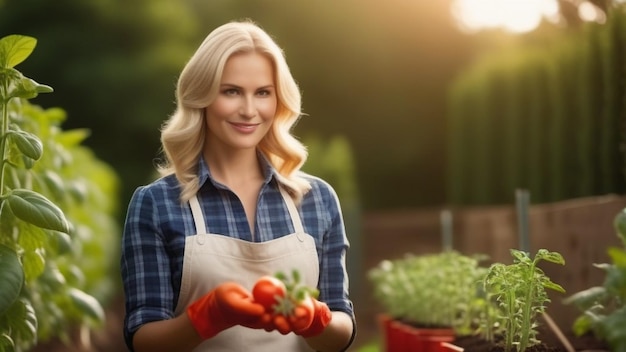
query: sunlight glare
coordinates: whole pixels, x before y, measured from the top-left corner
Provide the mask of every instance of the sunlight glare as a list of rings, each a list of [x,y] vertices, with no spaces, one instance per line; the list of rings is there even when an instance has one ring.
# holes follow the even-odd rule
[[[588,1],[584,1],[584,2],[580,4],[578,9],[579,17],[585,21],[593,22],[602,23],[606,22],[606,17],[605,13],[601,11],[594,5]]]
[[[466,30],[471,31],[476,31],[486,28],[503,28],[509,31],[518,33],[531,31],[538,26],[543,18],[554,20],[558,15],[558,5],[556,0],[454,0],[452,7],[453,14],[458,21],[460,26]]]

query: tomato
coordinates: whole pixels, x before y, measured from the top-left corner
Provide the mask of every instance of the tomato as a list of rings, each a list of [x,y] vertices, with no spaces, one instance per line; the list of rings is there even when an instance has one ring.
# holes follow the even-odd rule
[[[278,314],[273,317],[273,323],[277,331],[284,335],[289,334],[292,330],[292,329],[286,316],[282,314]]]
[[[285,297],[286,293],[286,289],[285,285],[282,281],[275,277],[267,275],[258,279],[253,288],[252,294],[255,301],[265,307],[266,311],[270,312],[274,312],[274,307],[279,301]]]
[[[327,305],[317,299],[319,292],[316,288],[306,286],[300,282],[300,274],[294,270],[291,278],[280,272],[273,276],[262,276],[255,284],[252,290],[252,295],[255,302],[263,306],[266,311],[270,316],[270,320],[273,328],[282,334],[294,333],[305,337],[316,336],[322,332],[330,322],[332,315]]]
[[[305,298],[298,302],[294,308],[292,313],[289,317],[289,321],[291,326],[294,331],[298,332],[309,327],[312,323],[315,315],[315,309],[313,300],[308,294]]]

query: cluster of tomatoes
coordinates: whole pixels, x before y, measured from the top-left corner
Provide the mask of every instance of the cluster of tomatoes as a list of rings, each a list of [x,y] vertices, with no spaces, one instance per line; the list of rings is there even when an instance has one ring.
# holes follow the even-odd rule
[[[313,299],[318,297],[318,293],[317,289],[309,287],[300,283],[300,276],[297,270],[294,270],[291,278],[279,272],[274,276],[269,275],[263,276],[256,282],[253,288],[252,293],[254,301],[264,306],[265,310],[273,316],[273,321],[277,326],[278,330],[284,333],[290,331],[300,331],[310,326],[314,317],[314,304]]]

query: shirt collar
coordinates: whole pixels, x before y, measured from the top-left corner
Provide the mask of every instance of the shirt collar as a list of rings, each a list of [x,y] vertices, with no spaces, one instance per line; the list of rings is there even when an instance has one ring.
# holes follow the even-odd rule
[[[264,177],[264,184],[269,184],[274,178],[280,183],[281,178],[277,171],[271,164],[267,159],[265,155],[259,151],[257,151],[258,160],[261,166]],[[221,183],[217,182],[212,176],[208,165],[202,155],[199,157],[198,168],[198,176],[199,186],[203,187],[206,182],[209,181],[215,186],[221,188],[225,187]]]

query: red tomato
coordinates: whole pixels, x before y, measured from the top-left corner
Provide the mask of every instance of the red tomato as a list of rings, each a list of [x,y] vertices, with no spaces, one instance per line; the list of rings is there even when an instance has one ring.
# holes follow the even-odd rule
[[[307,329],[312,323],[315,313],[315,307],[313,301],[311,297],[307,295],[303,300],[298,302],[289,318],[290,324],[294,331],[298,332],[302,330]]]
[[[276,328],[276,330],[280,332],[281,334],[285,335],[291,332],[291,327],[287,319],[287,317],[282,314],[278,314],[274,316],[273,317],[273,323]]]
[[[285,285],[282,281],[275,277],[267,275],[260,278],[255,284],[253,288],[252,293],[254,300],[265,307],[266,311],[273,312],[275,303],[276,305],[279,300],[285,297],[286,291]]]

